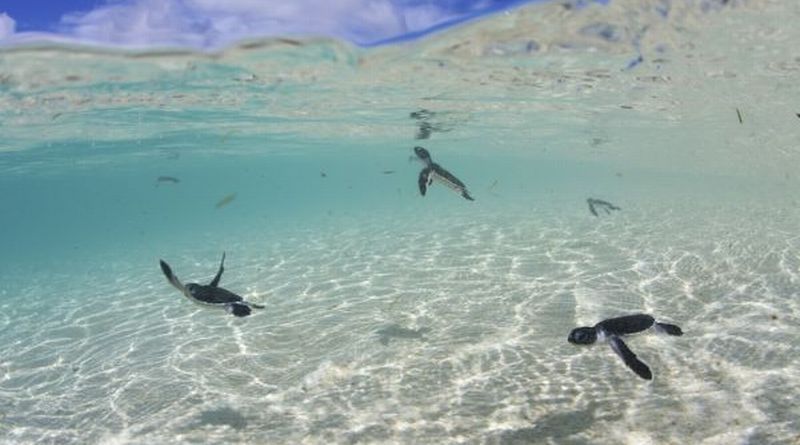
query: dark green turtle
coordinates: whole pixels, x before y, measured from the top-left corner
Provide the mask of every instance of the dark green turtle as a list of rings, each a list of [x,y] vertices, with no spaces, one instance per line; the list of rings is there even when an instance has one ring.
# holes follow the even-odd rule
[[[428,187],[435,181],[440,183],[455,191],[467,200],[474,201],[467,189],[465,184],[448,171],[432,161],[430,154],[426,149],[420,146],[415,146],[414,151],[417,156],[425,165],[418,178],[418,184],[421,195],[425,195]]]
[[[228,312],[238,317],[243,317],[251,314],[251,309],[263,309],[264,306],[246,301],[240,296],[236,294],[218,286],[220,280],[224,269],[225,253],[223,253],[222,259],[217,273],[213,280],[207,285],[192,283],[182,284],[172,271],[170,266],[164,261],[160,260],[161,269],[169,282],[185,296],[194,302],[206,306],[211,306],[223,308]]]
[[[670,324],[656,322],[652,316],[645,314],[636,314],[603,320],[592,327],[579,327],[572,330],[567,338],[569,342],[575,344],[592,344],[599,340],[606,340],[615,352],[624,362],[627,366],[643,379],[652,380],[652,373],[647,365],[638,359],[622,340],[620,336],[641,332],[653,327],[659,332],[674,336],[681,336],[683,333],[680,327]]]

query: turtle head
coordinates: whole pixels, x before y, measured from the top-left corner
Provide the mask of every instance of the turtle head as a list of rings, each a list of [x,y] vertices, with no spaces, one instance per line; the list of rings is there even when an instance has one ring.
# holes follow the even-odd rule
[[[185,285],[185,289],[188,297],[194,297],[195,294],[198,290],[202,286],[196,283],[189,283]]]
[[[415,154],[423,161],[426,163],[430,163],[431,161],[431,157],[429,151],[424,148],[420,146],[415,146],[414,149]]]
[[[568,337],[568,342],[575,344],[590,344],[594,343],[597,339],[597,333],[594,327],[580,327],[572,330]]]

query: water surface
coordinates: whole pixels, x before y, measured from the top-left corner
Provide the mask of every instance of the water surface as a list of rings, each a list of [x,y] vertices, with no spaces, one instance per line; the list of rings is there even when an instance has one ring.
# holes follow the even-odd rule
[[[325,40],[251,42],[215,55],[172,51],[136,53],[39,46],[0,52],[0,188],[3,198],[0,224],[0,442],[23,443],[794,443],[800,438],[798,297],[797,175],[800,54],[796,50],[798,5],[784,1],[618,2],[581,8],[537,4],[415,42],[364,50]],[[682,326],[683,338],[644,334],[627,343],[654,370],[653,382],[640,381],[604,344],[582,349],[566,342],[570,328],[640,311]],[[244,320],[193,305],[169,286],[157,267],[163,257],[184,281],[210,282],[223,250],[228,256],[223,286],[267,307]],[[436,161],[465,181],[476,201],[470,203],[438,184],[420,198],[416,180],[422,165],[410,159],[413,145],[425,145]],[[595,218],[585,204],[588,196],[611,201],[623,210]],[[384,332],[424,332],[383,341]]]

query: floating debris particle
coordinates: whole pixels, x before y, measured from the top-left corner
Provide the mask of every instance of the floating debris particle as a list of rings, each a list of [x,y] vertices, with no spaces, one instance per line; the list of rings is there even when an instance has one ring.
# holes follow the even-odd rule
[[[178,178],[170,176],[158,176],[156,184],[157,188],[160,184],[167,184],[171,183],[173,184],[177,184],[181,181]]]
[[[385,170],[381,172],[383,173],[381,174],[387,175],[396,173],[395,172],[395,170]]]
[[[240,82],[253,82],[259,79],[258,78],[255,74],[250,73],[250,74],[244,76],[234,77],[234,80]]]
[[[592,147],[596,147],[604,144],[608,141],[607,140],[603,138],[594,137],[590,142],[590,144]]]
[[[621,105],[620,108],[627,109],[633,109],[633,106],[627,105]]]
[[[236,193],[232,193],[224,197],[216,203],[215,207],[218,209],[228,205],[236,199]]]
[[[620,42],[624,36],[624,32],[621,27],[611,24],[603,22],[597,22],[585,26],[578,31],[583,36],[595,38],[609,42]]]
[[[230,137],[231,136],[235,133],[235,130],[230,130],[224,134],[221,140],[221,144],[223,144],[224,145]]]
[[[320,171],[320,177],[324,178],[328,177],[327,176],[326,172],[322,171]]]
[[[285,38],[278,38],[277,41],[291,46],[303,46],[302,42],[297,40]]]
[[[739,109],[737,108],[736,107],[736,111],[739,123],[742,124],[743,124],[743,120],[742,115]]]
[[[642,55],[637,55],[639,56],[635,58],[630,61],[629,62],[626,67],[625,70],[630,70],[632,69],[643,62],[643,60],[644,60]]]

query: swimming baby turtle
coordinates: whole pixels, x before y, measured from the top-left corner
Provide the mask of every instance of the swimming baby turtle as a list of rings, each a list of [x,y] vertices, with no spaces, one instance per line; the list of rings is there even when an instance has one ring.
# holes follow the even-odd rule
[[[223,253],[222,259],[217,273],[213,280],[207,285],[192,283],[182,284],[179,280],[173,273],[170,266],[164,261],[160,259],[160,266],[169,283],[182,292],[184,296],[196,303],[206,306],[211,306],[224,308],[227,312],[239,317],[250,315],[252,308],[263,309],[264,306],[245,301],[242,297],[218,286],[222,274],[224,270],[225,253]]]
[[[567,338],[569,342],[575,344],[592,344],[599,340],[606,340],[612,348],[622,359],[627,366],[643,379],[652,380],[652,374],[648,366],[637,358],[635,354],[630,350],[620,337],[626,335],[641,332],[653,327],[656,331],[665,333],[674,336],[681,336],[683,333],[680,327],[671,324],[656,322],[652,316],[645,314],[635,314],[603,320],[592,327],[579,327],[572,330]]]
[[[428,187],[436,180],[444,185],[460,194],[467,200],[474,201],[467,190],[466,185],[457,178],[451,173],[438,164],[433,162],[429,152],[424,148],[420,146],[415,146],[414,151],[417,156],[426,166],[420,172],[418,179],[419,188],[421,195],[425,195]]]

